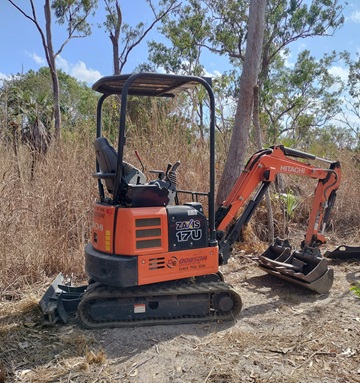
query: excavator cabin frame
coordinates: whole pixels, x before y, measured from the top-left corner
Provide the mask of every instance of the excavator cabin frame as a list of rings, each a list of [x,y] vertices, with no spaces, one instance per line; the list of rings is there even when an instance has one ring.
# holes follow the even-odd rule
[[[121,99],[120,110],[118,144],[116,158],[116,170],[104,172],[112,151],[105,145],[106,151],[96,149],[97,159],[95,176],[98,180],[100,202],[94,208],[95,213],[92,234],[92,244],[87,245],[85,251],[85,267],[90,278],[102,283],[120,287],[127,287],[197,276],[206,273],[216,273],[218,269],[218,251],[216,238],[215,221],[215,104],[210,78],[167,74],[139,73],[138,74],[104,77],[94,84],[93,89],[103,94],[99,100],[97,110],[97,143],[102,139],[102,109],[105,99],[111,95],[119,95]],[[124,171],[124,148],[126,140],[126,115],[129,96],[174,97],[180,92],[193,88],[200,85],[207,91],[209,102],[209,183],[207,191],[198,193],[207,196],[207,219],[203,214],[200,204],[190,201],[187,208],[169,206],[167,187],[157,187],[160,181],[143,184],[133,184],[126,182]],[[186,222],[197,217],[193,222],[199,226],[197,230],[186,228]],[[105,197],[103,181],[105,181],[107,188],[112,193],[112,198]],[[188,242],[186,236],[193,237],[202,236],[193,241],[193,245],[185,246]],[[181,191],[195,197],[197,192],[191,191]],[[167,225],[170,216],[174,219],[174,225]],[[178,266],[193,263],[192,269]],[[188,262],[195,257],[202,262]],[[182,223],[186,230],[177,230]],[[133,221],[133,225],[121,223]],[[175,242],[174,237],[183,236]],[[142,173],[136,168],[135,174]],[[109,188],[109,180],[114,183]],[[113,228],[116,220],[116,232]],[[164,179],[164,173],[159,177]]]

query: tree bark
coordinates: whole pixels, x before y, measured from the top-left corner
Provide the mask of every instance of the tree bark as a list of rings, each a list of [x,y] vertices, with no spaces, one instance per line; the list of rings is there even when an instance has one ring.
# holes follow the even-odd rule
[[[54,131],[56,139],[60,139],[61,135],[61,123],[60,100],[59,95],[60,91],[59,82],[57,73],[56,68],[56,63],[54,51],[52,42],[51,21],[51,9],[50,0],[45,0],[44,10],[46,34],[46,44],[43,43],[45,52],[47,52],[46,56],[48,63],[50,69],[53,87],[54,115]]]
[[[255,85],[254,90],[254,101],[253,120],[253,124],[255,132],[256,142],[258,150],[262,149],[261,129],[259,117],[259,87]],[[266,200],[266,204],[268,217],[268,243],[272,243],[274,239],[274,219],[271,201],[270,189],[267,189],[265,196]]]
[[[117,14],[117,22],[115,26],[114,27],[114,34],[111,30],[110,33],[110,39],[112,43],[113,51],[113,60],[114,72],[115,76],[120,74],[119,52],[119,44],[120,32],[122,24],[122,14],[121,9],[118,3],[118,1],[116,1],[115,6]]]
[[[260,67],[263,42],[266,0],[250,0],[249,15],[248,36],[243,71],[240,80],[240,88],[232,136],[229,151],[220,183],[221,186],[218,192],[216,204],[220,205],[226,198],[242,170],[244,166],[252,117],[253,103],[253,90],[257,82]]]

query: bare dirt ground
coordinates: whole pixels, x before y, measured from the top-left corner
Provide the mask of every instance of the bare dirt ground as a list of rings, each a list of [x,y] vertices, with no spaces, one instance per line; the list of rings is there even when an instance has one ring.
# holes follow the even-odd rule
[[[352,284],[360,281],[360,261],[345,262],[331,261],[329,265],[335,269],[335,282],[329,294],[318,295],[264,273],[253,261],[237,253],[230,263],[223,268],[225,279],[237,289],[243,299],[243,310],[233,322],[100,330],[92,331],[83,329],[74,321],[69,324],[50,327],[41,327],[41,317],[34,307],[47,286],[39,286],[37,291],[19,296],[17,301],[0,301],[0,382],[107,382],[138,383],[161,382],[187,383],[192,382],[213,383],[260,382],[335,382],[344,383],[360,382],[360,299],[349,289]]]

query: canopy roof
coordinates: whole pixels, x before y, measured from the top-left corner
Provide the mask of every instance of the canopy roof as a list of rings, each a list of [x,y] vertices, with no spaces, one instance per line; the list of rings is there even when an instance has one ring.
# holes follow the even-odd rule
[[[121,94],[126,82],[131,76],[136,76],[135,80],[131,82],[128,93],[130,95],[169,97],[173,97],[178,93],[186,89],[192,88],[199,84],[199,78],[194,76],[185,76],[168,74],[152,73],[140,73],[135,75],[131,74],[108,76],[101,78],[93,85],[92,89],[103,94]],[[211,78],[206,78],[201,78],[211,85]]]

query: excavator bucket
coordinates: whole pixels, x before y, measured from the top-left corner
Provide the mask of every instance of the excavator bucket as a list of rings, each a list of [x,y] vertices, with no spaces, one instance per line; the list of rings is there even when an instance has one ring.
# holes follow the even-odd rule
[[[270,274],[301,286],[320,294],[325,294],[331,289],[333,282],[334,274],[333,270],[328,268],[326,259],[321,256],[320,251],[316,248],[304,247],[303,251],[292,251],[290,244],[287,240],[276,239],[274,243],[261,255],[256,258],[260,268]]]
[[[52,325],[59,321],[66,323],[69,318],[69,314],[74,314],[76,311],[82,296],[87,287],[87,286],[72,287],[68,282],[66,282],[61,272],[59,273],[47,290],[39,303],[44,316],[44,324]]]
[[[327,258],[332,259],[343,260],[360,259],[360,247],[355,247],[343,245],[341,245],[334,250],[332,251],[326,251],[324,255]]]

